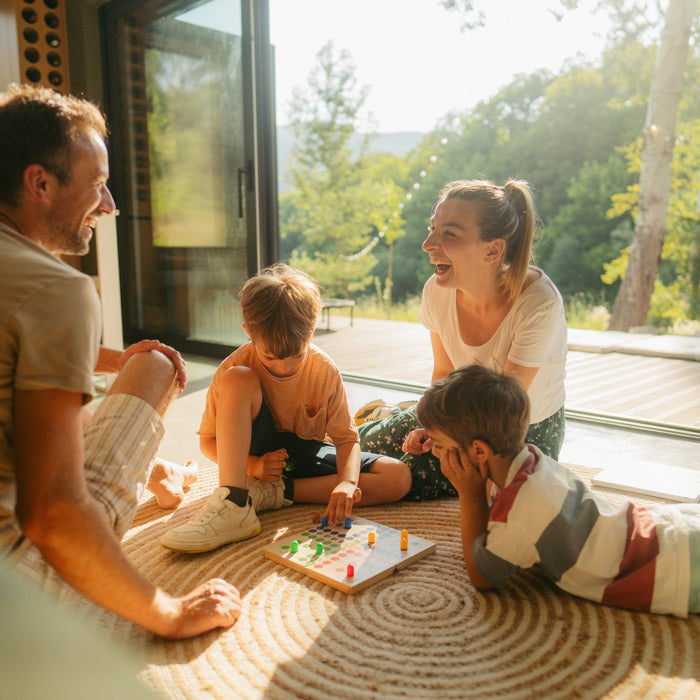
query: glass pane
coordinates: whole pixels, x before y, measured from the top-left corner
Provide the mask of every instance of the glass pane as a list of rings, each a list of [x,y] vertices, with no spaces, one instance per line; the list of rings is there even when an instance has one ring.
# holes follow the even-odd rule
[[[129,233],[130,297],[128,301],[131,327],[149,333],[190,340],[235,345],[244,342],[237,293],[247,276],[248,229],[245,202],[245,156],[241,14],[240,4],[229,0],[215,0],[195,7],[179,5],[177,11],[167,10],[156,0],[119,19],[122,66],[124,120],[127,143],[127,179],[131,185],[125,214]]]

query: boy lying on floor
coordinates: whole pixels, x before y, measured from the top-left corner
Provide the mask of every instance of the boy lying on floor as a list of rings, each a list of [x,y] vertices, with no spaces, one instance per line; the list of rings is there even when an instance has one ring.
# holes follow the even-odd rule
[[[629,501],[613,504],[592,491],[581,479],[533,446],[522,443],[530,421],[528,396],[517,380],[477,365],[459,368],[427,390],[417,406],[418,418],[434,442],[433,452],[440,460],[441,470],[459,493],[463,551],[471,583],[480,590],[503,585],[520,569],[533,568],[554,581],[563,590],[603,604],[686,617],[689,612],[700,612],[700,504],[641,506]],[[487,501],[487,483],[494,483],[492,505]]]

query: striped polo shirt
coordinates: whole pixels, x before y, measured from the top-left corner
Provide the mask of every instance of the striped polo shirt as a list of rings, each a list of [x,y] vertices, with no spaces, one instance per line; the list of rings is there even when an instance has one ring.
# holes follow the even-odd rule
[[[481,574],[494,586],[501,586],[520,569],[533,568],[550,578],[566,592],[604,604],[644,611],[687,616],[690,573],[687,526],[680,512],[673,505],[641,506],[629,501],[613,503],[596,494],[569,470],[545,455],[535,446],[525,446],[510,466],[504,490],[497,490],[489,516],[488,530],[476,538],[473,544],[473,559]]]

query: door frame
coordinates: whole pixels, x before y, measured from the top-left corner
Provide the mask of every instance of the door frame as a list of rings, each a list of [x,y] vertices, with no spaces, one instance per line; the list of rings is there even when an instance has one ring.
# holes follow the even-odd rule
[[[269,8],[267,0],[241,0],[243,85],[244,97],[244,133],[245,165],[239,174],[240,186],[245,192],[247,235],[247,272],[249,277],[278,259],[279,243],[277,203],[277,176],[274,65],[274,49],[269,42]],[[143,6],[145,0],[110,0],[99,8],[104,84],[105,109],[110,125],[109,147],[112,153],[121,153],[130,146],[125,138],[126,128],[120,107],[121,95],[119,44],[116,23],[121,16]],[[124,342],[130,344],[155,333],[146,328],[135,327],[131,321],[129,303],[131,281],[128,277],[131,233],[127,217],[117,216],[118,257]],[[225,358],[236,346],[200,341],[158,331],[159,339],[177,347],[180,351],[208,357]],[[110,186],[117,204],[128,201],[128,182],[123,159],[112,157],[111,162]],[[164,0],[161,4],[164,11],[187,10],[202,4],[196,0]],[[239,187],[239,182],[232,182],[231,187]]]

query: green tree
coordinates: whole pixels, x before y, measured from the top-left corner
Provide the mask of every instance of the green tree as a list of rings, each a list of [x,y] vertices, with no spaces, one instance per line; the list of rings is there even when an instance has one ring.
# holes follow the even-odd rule
[[[605,264],[617,257],[620,248],[630,243],[632,232],[632,219],[629,212],[621,211],[617,216],[609,217],[611,194],[631,184],[633,176],[628,170],[625,155],[616,150],[605,163],[588,162],[584,164],[570,183],[567,192],[568,202],[559,208],[546,230],[546,236],[554,241],[550,254],[543,263],[548,273],[564,296],[569,297],[582,293],[598,298],[596,291],[601,288],[601,275]]]
[[[303,269],[317,279],[326,295],[348,298],[367,288],[373,281],[372,271],[377,261],[372,249],[383,238],[393,241],[402,233],[401,213],[393,214],[398,204],[399,194],[390,178],[367,155],[369,134],[356,143],[358,114],[366,98],[367,88],[357,88],[354,66],[348,53],[343,50],[336,56],[332,43],[327,43],[317,55],[317,63],[309,78],[307,89],[294,91],[290,107],[290,125],[296,142],[290,155],[289,175],[293,188],[280,198],[280,225],[282,237],[294,243],[293,247],[285,246],[291,264]],[[390,228],[385,228],[389,219],[393,220]]]
[[[412,195],[403,210],[407,236],[396,243],[397,271],[394,285],[397,298],[418,294],[432,270],[420,249],[439,190],[448,180],[485,178],[501,183],[513,176],[528,180],[533,186],[538,212],[545,225],[536,248],[536,259],[549,273],[556,245],[557,276],[564,281],[576,279],[584,288],[566,287],[570,293],[584,291],[597,298],[603,288],[600,278],[603,263],[612,259],[629,238],[619,238],[618,222],[606,219],[611,195],[632,180],[621,153],[614,159],[616,148],[633,138],[644,115],[644,94],[653,66],[653,55],[637,43],[607,51],[600,66],[568,66],[559,77],[544,71],[519,76],[492,97],[462,115],[448,115],[434,132],[426,136],[409,158],[409,176],[404,186]],[[569,254],[576,272],[570,279],[565,271]],[[596,249],[579,256],[583,240]],[[418,174],[426,168],[428,173],[422,180]],[[420,183],[420,189],[412,190],[412,183]]]
[[[610,329],[627,330],[632,326],[646,323],[667,229],[669,199],[671,192],[671,168],[676,131],[676,123],[693,21],[698,7],[698,0],[670,0],[660,44],[644,130],[640,167],[639,201],[634,236],[624,277],[612,310]]]

